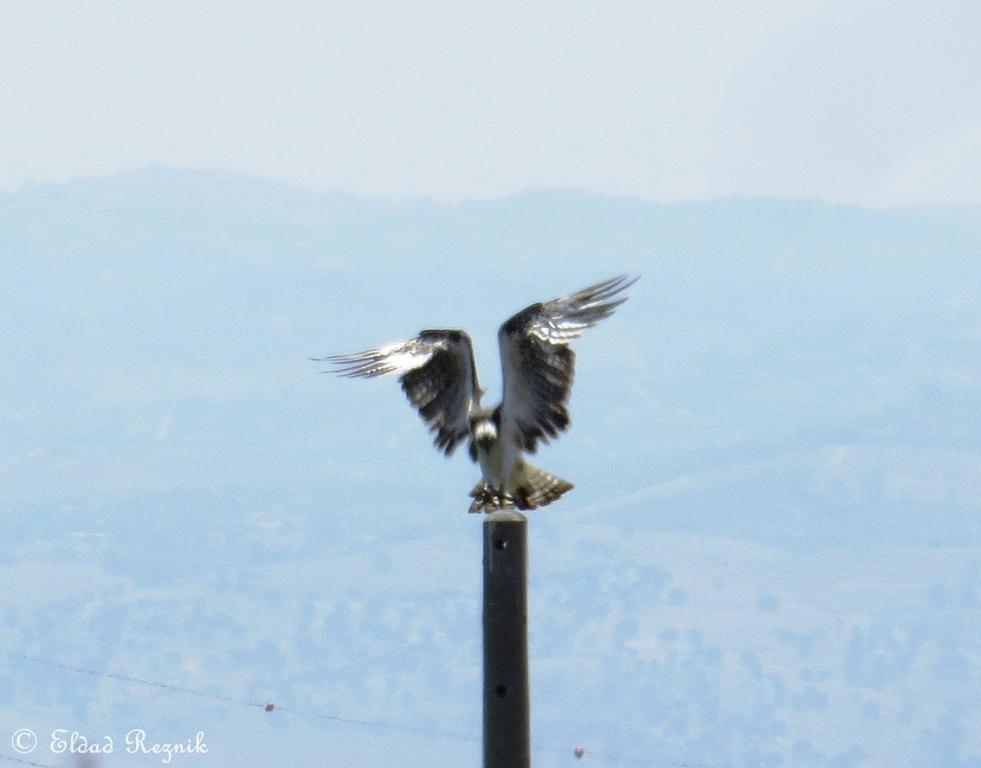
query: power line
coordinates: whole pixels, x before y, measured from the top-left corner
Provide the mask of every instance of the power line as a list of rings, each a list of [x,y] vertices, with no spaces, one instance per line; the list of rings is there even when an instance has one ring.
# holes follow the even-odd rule
[[[282,712],[313,719],[360,727],[371,728],[438,738],[474,744],[479,744],[482,740],[472,734],[435,728],[429,728],[382,720],[354,718],[279,705],[272,702],[258,702],[132,676],[75,666],[22,653],[4,652],[6,656],[74,673],[118,681],[160,690],[165,690],[220,702],[243,706],[271,713]],[[565,755],[574,759],[577,765],[589,766],[589,758],[598,758],[605,763],[643,768],[711,768],[705,764],[666,759],[645,759],[612,753],[602,750],[581,747],[564,749],[532,746],[532,752],[541,755]],[[0,754],[0,759],[37,768],[55,768],[49,765]]]
[[[166,690],[212,700],[260,709],[267,712],[287,712],[300,716],[350,725],[383,729],[463,741],[477,742],[480,741],[471,734],[438,729],[431,729],[388,721],[354,718],[300,709],[294,707],[277,705],[271,702],[258,702],[171,684],[152,681],[137,677],[79,667],[22,653],[5,652],[7,656],[75,673],[88,675],[99,678],[105,678],[156,689]]]
[[[28,760],[0,753],[0,760],[22,765],[31,766],[35,768],[55,768],[47,764]]]
[[[81,674],[110,679],[159,689],[163,689],[195,696],[253,707],[266,708],[268,704],[239,700],[226,695],[210,693],[181,686],[177,686],[114,673],[87,669],[28,655],[8,652],[8,656],[25,660]]]

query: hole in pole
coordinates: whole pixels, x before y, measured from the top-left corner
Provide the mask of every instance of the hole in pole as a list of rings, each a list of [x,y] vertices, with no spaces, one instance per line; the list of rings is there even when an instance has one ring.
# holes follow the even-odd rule
[[[503,539],[496,539],[494,543],[496,550],[502,550],[506,549],[508,544],[507,540]]]
[[[507,686],[503,685],[497,685],[495,688],[495,694],[500,698],[505,697],[507,693]]]

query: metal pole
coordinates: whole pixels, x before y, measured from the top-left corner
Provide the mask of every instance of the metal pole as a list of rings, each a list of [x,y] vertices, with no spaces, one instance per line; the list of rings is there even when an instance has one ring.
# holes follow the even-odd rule
[[[509,511],[488,514],[484,520],[483,625],[484,664],[483,733],[484,768],[530,768],[530,719],[527,638],[527,520],[523,515]]]

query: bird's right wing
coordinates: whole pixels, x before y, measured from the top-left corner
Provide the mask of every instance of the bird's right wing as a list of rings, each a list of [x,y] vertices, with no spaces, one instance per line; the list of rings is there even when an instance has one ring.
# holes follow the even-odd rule
[[[503,430],[514,437],[520,447],[530,452],[535,452],[539,440],[547,441],[568,427],[569,417],[566,406],[573,381],[575,355],[569,344],[586,330],[613,313],[627,298],[622,292],[638,279],[623,275],[588,287],[569,296],[531,305],[512,317],[501,326],[498,334],[503,373],[504,396],[502,404],[502,418]]]
[[[337,366],[335,372],[341,376],[370,378],[392,373],[401,373],[400,381],[409,401],[436,434],[435,445],[449,455],[469,433],[469,414],[474,407],[479,407],[480,390],[470,338],[465,332],[454,330],[424,330],[414,338],[356,354],[327,356],[323,359]]]

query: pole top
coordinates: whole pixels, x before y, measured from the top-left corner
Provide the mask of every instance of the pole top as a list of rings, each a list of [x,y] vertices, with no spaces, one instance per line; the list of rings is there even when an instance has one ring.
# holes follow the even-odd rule
[[[486,514],[484,519],[486,523],[523,523],[527,522],[527,518],[523,515],[513,510],[502,510]]]

